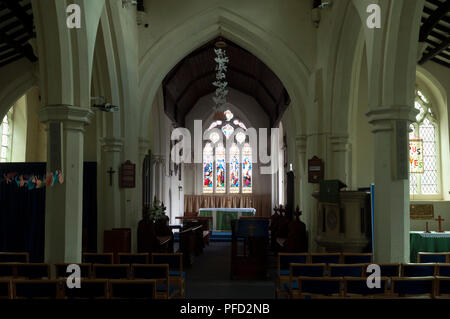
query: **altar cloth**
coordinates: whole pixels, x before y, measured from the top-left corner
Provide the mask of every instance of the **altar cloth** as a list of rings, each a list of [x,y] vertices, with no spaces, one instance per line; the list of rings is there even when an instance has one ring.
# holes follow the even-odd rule
[[[428,233],[416,231],[410,231],[410,262],[414,263],[418,261],[417,260],[418,252],[450,252],[450,232],[445,232],[441,233],[437,232],[432,232]]]
[[[213,218],[211,228],[215,231],[231,231],[231,223],[230,223],[232,219],[238,219],[243,216],[254,216],[256,212],[256,208],[199,208],[199,216],[210,216]]]

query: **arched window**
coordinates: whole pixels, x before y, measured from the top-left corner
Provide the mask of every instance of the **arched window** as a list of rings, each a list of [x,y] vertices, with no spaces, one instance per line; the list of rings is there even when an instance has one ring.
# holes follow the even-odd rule
[[[214,177],[213,168],[213,149],[211,143],[207,143],[203,151],[203,192],[206,193],[213,193],[213,175]]]
[[[410,142],[410,192],[411,196],[419,195],[432,196],[441,195],[440,176],[439,136],[439,128],[436,116],[429,98],[424,95],[422,91],[416,89],[415,107],[419,112],[416,117],[416,121],[410,125],[410,132],[409,136]]]
[[[206,143],[203,152],[203,193],[214,193],[223,194],[228,192],[233,194],[244,193],[252,193],[252,150],[250,144],[246,143],[247,137],[244,133],[247,129],[246,125],[238,119],[236,119],[231,111],[228,110],[223,113],[223,118],[219,120],[215,120],[208,128],[206,133],[210,141]],[[235,132],[234,140],[229,150],[226,149],[221,141],[221,134],[227,141]]]
[[[8,114],[4,116],[0,125],[1,141],[0,158],[0,162],[9,162],[11,157],[11,137],[12,133],[11,122],[11,116],[12,108],[8,113]]]

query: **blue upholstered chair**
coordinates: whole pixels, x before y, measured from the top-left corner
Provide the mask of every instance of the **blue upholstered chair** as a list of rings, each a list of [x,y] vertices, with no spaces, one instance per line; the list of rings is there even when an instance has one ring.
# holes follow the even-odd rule
[[[295,290],[293,284],[291,284],[290,293],[290,298],[328,298],[343,297],[343,278],[339,277],[296,277],[292,277],[292,282],[297,282],[299,288]]]
[[[401,267],[401,275],[404,277],[419,277],[434,276],[436,272],[436,265],[434,264],[425,264],[411,263],[409,264],[402,264]]]
[[[4,278],[11,279],[15,277],[16,273],[16,264],[12,263],[0,263],[0,278]]]
[[[29,261],[29,253],[27,252],[0,252],[0,263],[28,263]]]
[[[366,264],[329,264],[328,273],[329,277],[361,277],[364,275],[365,271]]]
[[[148,253],[118,253],[118,258],[119,264],[130,264],[128,265],[135,264],[149,264],[150,259]]]
[[[400,264],[396,263],[387,263],[385,264],[378,264],[380,267],[381,273],[381,277],[399,277],[400,275]]]
[[[96,279],[129,279],[130,277],[130,267],[129,265],[121,264],[112,264],[114,265],[106,264],[94,264],[93,267],[93,278]]]
[[[109,280],[109,299],[155,299],[156,295],[156,280]]]
[[[391,288],[392,296],[399,297],[427,297],[434,298],[435,277],[394,277],[392,279]]]
[[[5,279],[1,280],[0,278],[0,299],[11,299],[12,297],[12,285],[11,280],[7,280]]]
[[[449,253],[433,253],[423,252],[419,252],[418,255],[418,263],[445,263],[449,261],[448,259]]]
[[[71,264],[67,263],[57,263],[56,262],[55,267],[56,278],[66,278],[71,275],[71,273],[67,273],[67,267]],[[80,264],[76,264],[80,267],[81,273],[81,278],[86,279],[87,279],[91,278],[92,274],[92,265],[89,263],[82,263]]]
[[[133,279],[151,279],[156,280],[156,298],[160,298],[167,299],[173,296],[176,289],[176,286],[169,284],[169,264],[151,264],[147,265],[141,264],[136,264],[132,266]]]
[[[342,263],[347,264],[368,264],[372,263],[373,258],[373,254],[371,253],[343,253],[342,256]]]
[[[13,285],[13,299],[52,299],[61,298],[61,286],[59,280],[37,280],[20,279],[12,281]]]
[[[368,298],[381,296],[386,294],[387,290],[388,282],[388,278],[384,277],[380,277],[380,288],[375,287],[370,289],[367,284],[367,278],[363,277],[362,278],[352,277],[344,277],[344,296],[347,297],[353,298],[370,297]]]
[[[341,263],[341,254],[339,253],[311,253],[310,256],[310,263],[315,263],[336,264]]]
[[[287,282],[281,283],[279,291],[277,292],[278,296],[289,296],[291,290],[298,290],[299,286],[298,285],[298,281],[294,278],[303,277],[324,277],[326,270],[326,264],[309,264],[291,263],[289,270],[289,276]]]
[[[169,264],[169,284],[172,285],[178,286],[181,297],[184,298],[184,287],[185,273],[183,270],[183,253],[152,253],[151,262],[153,264]]]
[[[73,288],[71,289],[66,286],[68,285],[63,285],[65,293],[66,299],[104,299],[108,298],[108,280],[104,279],[81,279],[81,288]]]
[[[289,278],[290,264],[293,263],[309,263],[309,253],[279,253],[278,255],[277,270],[275,271],[276,289],[276,298],[278,298],[280,293],[283,294],[285,289],[282,289],[282,285],[289,282]]]
[[[435,298],[442,299],[450,299],[450,277],[443,277],[437,276],[435,280],[436,288],[436,293]]]
[[[113,264],[113,253],[83,253],[82,255],[82,259],[83,263],[100,264]]]
[[[437,275],[443,277],[450,277],[450,264],[448,263],[446,264],[437,264],[436,276]]]
[[[49,264],[43,263],[17,263],[16,266],[17,271],[16,275],[18,278],[35,279],[50,279],[50,268]]]

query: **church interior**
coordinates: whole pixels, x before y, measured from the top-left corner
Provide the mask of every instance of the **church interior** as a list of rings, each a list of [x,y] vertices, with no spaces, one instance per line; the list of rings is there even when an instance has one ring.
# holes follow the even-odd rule
[[[450,0],[289,0],[229,1],[207,0],[0,0],[0,299],[254,299],[399,298],[450,299],[450,169]]]

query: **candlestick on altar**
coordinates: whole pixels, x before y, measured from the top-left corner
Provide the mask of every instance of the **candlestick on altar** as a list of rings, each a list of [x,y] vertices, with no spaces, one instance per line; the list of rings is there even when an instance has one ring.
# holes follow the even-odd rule
[[[425,233],[430,233],[429,228],[428,222],[426,222],[426,228]]]

